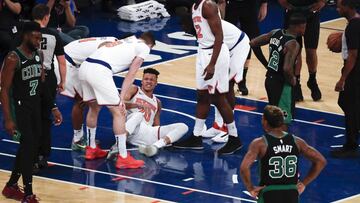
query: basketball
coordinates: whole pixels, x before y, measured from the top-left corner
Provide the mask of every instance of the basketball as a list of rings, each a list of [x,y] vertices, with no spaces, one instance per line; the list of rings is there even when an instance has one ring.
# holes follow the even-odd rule
[[[342,32],[335,32],[330,34],[327,39],[327,45],[329,50],[336,53],[340,53],[342,49]]]

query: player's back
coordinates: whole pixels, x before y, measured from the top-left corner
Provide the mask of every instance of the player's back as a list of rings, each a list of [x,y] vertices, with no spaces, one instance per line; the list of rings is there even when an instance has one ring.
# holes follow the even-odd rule
[[[280,29],[276,31],[275,31],[270,39],[269,48],[269,54],[268,69],[268,73],[266,74],[276,74],[280,76],[281,77],[283,77],[283,68],[285,53],[284,49],[286,44],[287,43],[292,40],[296,40],[295,36],[285,33],[285,30],[281,29]]]
[[[135,35],[127,38],[105,45],[97,50],[89,56],[89,58],[102,61],[110,66],[113,73],[117,73],[126,70],[131,64],[136,56],[138,56],[145,59],[150,52],[149,46],[145,44],[145,42],[141,40],[136,38]]]
[[[235,46],[238,41],[240,37],[243,32],[238,28],[234,25],[224,20],[221,21],[223,33],[223,40],[224,42],[229,48],[230,49]]]
[[[98,49],[99,45],[103,43],[104,42],[113,42],[117,41],[117,38],[113,37],[94,37],[90,38],[80,39],[67,44],[64,48],[65,52],[65,54],[69,57],[78,65],[79,65],[88,57]]]

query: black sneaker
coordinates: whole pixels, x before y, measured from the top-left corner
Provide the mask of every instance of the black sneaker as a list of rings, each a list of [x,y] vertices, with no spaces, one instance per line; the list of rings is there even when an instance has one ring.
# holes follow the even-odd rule
[[[307,84],[308,87],[311,91],[311,96],[314,101],[319,101],[321,99],[322,95],[317,83],[315,79],[314,81],[308,81]]]
[[[302,92],[301,86],[300,84],[296,84],[293,89],[294,91],[294,98],[295,102],[300,102],[304,100]]]
[[[248,95],[248,89],[246,85],[246,81],[244,80],[238,83],[238,91],[241,92],[242,95],[244,96]]]
[[[240,138],[236,137],[230,135],[227,143],[221,148],[217,151],[219,155],[227,155],[232,154],[241,149],[243,146],[241,142]]]
[[[356,149],[350,149],[343,148],[335,150],[334,150],[330,152],[331,157],[336,158],[356,158],[360,157],[360,155]]]
[[[43,156],[39,156],[39,158],[38,165],[39,169],[47,168],[48,166],[47,157]]]
[[[191,149],[200,150],[204,148],[202,144],[202,136],[197,136],[191,135],[189,138],[183,141],[174,143],[173,146],[174,148],[185,149]]]

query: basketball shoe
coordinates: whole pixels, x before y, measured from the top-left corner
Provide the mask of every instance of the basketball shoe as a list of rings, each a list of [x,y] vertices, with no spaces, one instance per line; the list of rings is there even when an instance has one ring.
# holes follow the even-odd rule
[[[142,160],[137,160],[131,156],[131,155],[128,151],[126,159],[124,158],[119,155],[118,156],[116,162],[115,167],[119,169],[128,169],[126,168],[133,169],[140,168],[144,166],[144,161]]]
[[[18,185],[19,184],[15,184],[11,186],[8,186],[6,184],[2,191],[3,196],[7,197],[5,198],[13,199],[19,201],[21,201],[24,197],[25,195],[23,191]]]
[[[107,154],[107,152],[103,150],[98,146],[100,145],[96,145],[96,148],[92,148],[89,146],[88,145],[85,149],[85,159],[88,160],[94,160],[92,159],[102,158],[106,156]]]

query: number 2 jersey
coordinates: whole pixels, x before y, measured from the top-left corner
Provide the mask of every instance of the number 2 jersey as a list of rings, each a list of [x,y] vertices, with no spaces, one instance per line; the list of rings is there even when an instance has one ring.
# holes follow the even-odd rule
[[[265,134],[263,137],[267,145],[267,149],[265,154],[260,160],[260,184],[258,184],[262,186],[264,185],[268,186],[273,185],[292,185],[297,184],[298,180],[298,163],[299,151],[295,141],[295,137],[291,134],[284,134],[284,136],[280,138],[273,136],[269,134]]]
[[[192,12],[192,17],[194,25],[197,35],[197,40],[200,48],[210,48],[214,45],[215,37],[212,32],[209,25],[207,20],[202,16],[202,9],[203,5],[206,0],[203,0],[198,6],[195,10],[195,4],[193,5]],[[237,27],[227,21],[221,20],[221,24],[223,32],[223,41],[228,47],[230,49],[234,47],[238,41],[242,33]]]
[[[292,40],[296,40],[295,36],[288,34],[285,33],[285,30],[281,29],[275,31],[270,39],[269,48],[269,55],[270,53],[269,60],[267,70],[268,70],[266,76],[272,75],[276,75],[280,77],[284,78],[283,69],[285,54],[284,48],[285,48],[286,43],[287,43]]]

